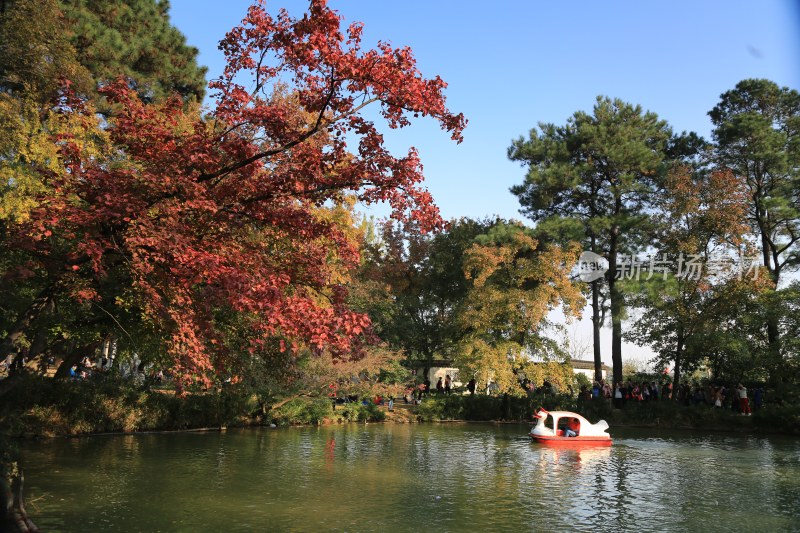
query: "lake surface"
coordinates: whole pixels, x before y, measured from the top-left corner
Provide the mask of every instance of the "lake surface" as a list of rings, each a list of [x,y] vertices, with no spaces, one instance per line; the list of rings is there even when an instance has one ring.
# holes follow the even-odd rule
[[[178,433],[91,437],[22,443],[29,514],[43,531],[164,532],[233,531],[649,531],[782,531],[800,529],[800,443],[797,439],[638,430],[612,430],[614,445],[608,448],[556,449],[532,443],[526,434],[530,426],[477,424],[353,424],[308,428],[228,430],[224,433]]]

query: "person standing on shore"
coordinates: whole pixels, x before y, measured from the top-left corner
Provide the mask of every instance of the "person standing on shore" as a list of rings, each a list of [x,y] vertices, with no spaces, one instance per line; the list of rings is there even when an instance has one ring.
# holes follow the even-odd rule
[[[720,387],[713,389],[713,396],[714,404],[713,404],[715,408],[721,408],[723,403],[723,388],[721,385]]]
[[[760,386],[755,390],[754,397],[753,410],[758,410],[762,407],[764,391]]]
[[[622,389],[620,383],[616,383],[614,389],[614,396],[613,403],[615,408],[619,409],[623,408],[624,401],[624,397]]]
[[[747,390],[742,383],[739,383],[737,389],[739,401],[739,407],[740,411],[743,416],[750,416],[752,413],[749,404],[749,400],[747,396]]]

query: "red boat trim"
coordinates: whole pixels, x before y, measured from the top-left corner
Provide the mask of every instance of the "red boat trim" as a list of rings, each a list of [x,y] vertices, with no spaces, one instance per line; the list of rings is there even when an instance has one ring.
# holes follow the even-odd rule
[[[569,437],[547,436],[543,436],[530,434],[530,437],[540,443],[555,444],[583,444],[606,445],[612,445],[612,439],[607,437],[594,437],[590,436],[584,437]]]

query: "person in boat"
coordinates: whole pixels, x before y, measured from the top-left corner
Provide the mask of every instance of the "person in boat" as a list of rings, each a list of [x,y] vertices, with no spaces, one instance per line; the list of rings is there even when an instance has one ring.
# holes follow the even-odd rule
[[[569,418],[564,432],[564,437],[577,437],[579,434],[580,424],[578,420],[574,418]]]

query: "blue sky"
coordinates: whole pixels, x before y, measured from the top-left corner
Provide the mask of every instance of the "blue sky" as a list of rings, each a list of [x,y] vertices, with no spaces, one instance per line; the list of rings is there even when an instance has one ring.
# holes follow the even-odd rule
[[[385,131],[388,146],[400,155],[413,145],[421,154],[428,186],[445,218],[494,216],[521,219],[518,203],[508,188],[523,181],[525,170],[505,156],[511,140],[525,134],[540,121],[562,124],[577,110],[590,111],[597,95],[617,97],[656,113],[678,131],[694,131],[708,138],[711,127],[707,113],[719,101],[719,95],[746,78],[768,78],[783,86],[800,89],[800,2],[793,0],[550,1],[500,1],[406,0],[402,2],[329,0],[329,6],[343,14],[345,25],[358,20],[365,24],[363,47],[372,46],[379,40],[412,48],[424,76],[440,75],[449,85],[446,93],[450,110],[465,113],[469,121],[463,144],[457,145],[431,121],[421,121],[402,131]],[[216,43],[244,16],[250,0],[171,0],[172,21],[200,51],[199,62],[209,67],[209,78],[219,76],[225,63]],[[271,13],[285,6],[293,15],[302,13],[308,2],[285,0],[266,2]],[[630,353],[646,357],[649,351],[630,347]],[[383,216],[386,210],[375,207],[365,212]]]
[[[465,113],[469,121],[463,144],[457,145],[431,121],[422,121],[405,130],[387,132],[388,146],[402,155],[411,144],[420,151],[429,187],[445,217],[498,215],[519,218],[517,200],[507,190],[523,180],[524,170],[507,159],[506,152],[511,140],[526,133],[540,121],[562,124],[577,110],[590,110],[597,95],[615,96],[657,113],[677,130],[692,130],[708,137],[711,127],[706,113],[717,103],[720,94],[745,78],[762,77],[800,89],[800,3],[788,0],[754,0],[553,2],[533,1],[480,2],[440,0],[392,2],[331,0],[329,5],[345,16],[345,22],[365,22],[364,45],[371,46],[380,39],[413,49],[424,76],[439,75],[450,84],[446,93],[451,110]],[[216,43],[244,16],[249,0],[172,0],[172,21],[201,52],[198,60],[209,67],[209,78],[219,76],[224,65]],[[267,9],[274,12],[282,6],[299,15],[308,3],[295,0],[267,1]]]

